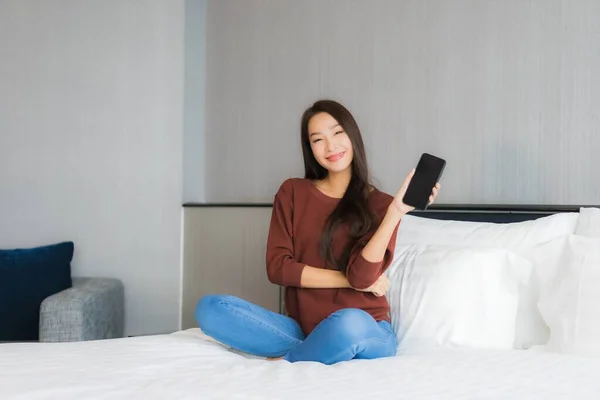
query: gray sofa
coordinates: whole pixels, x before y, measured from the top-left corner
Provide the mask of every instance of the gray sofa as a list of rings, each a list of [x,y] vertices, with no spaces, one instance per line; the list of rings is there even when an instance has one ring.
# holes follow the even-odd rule
[[[62,342],[83,341],[124,337],[124,286],[118,279],[81,277],[73,279],[73,287],[46,298],[41,304],[40,311],[39,342]]]

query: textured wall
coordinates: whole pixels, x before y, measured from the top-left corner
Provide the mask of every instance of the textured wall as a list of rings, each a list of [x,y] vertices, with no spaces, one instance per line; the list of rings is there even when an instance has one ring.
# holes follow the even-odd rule
[[[26,247],[68,240],[75,242],[74,276],[99,276],[120,278],[126,287],[126,335],[174,331],[179,325],[180,314],[182,162],[184,59],[184,1],[153,0],[142,3],[114,0],[81,2],[2,0],[0,8],[0,248]]]
[[[481,1],[385,0],[361,1],[305,0],[301,1],[231,0],[209,1],[207,19],[206,200],[220,202],[269,202],[283,179],[303,173],[299,141],[299,119],[304,108],[317,98],[326,97],[343,101],[355,115],[364,133],[371,170],[383,190],[394,193],[422,151],[431,152],[449,160],[439,202],[571,204],[600,204],[600,180],[595,177],[600,163],[600,1],[500,0]]]

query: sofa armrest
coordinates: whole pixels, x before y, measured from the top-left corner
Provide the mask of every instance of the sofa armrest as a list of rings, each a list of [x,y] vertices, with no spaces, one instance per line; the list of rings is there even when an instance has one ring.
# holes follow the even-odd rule
[[[73,286],[47,298],[42,303],[40,309],[40,318],[39,341],[44,342],[65,342],[104,339],[123,337],[124,331],[124,286],[118,279],[100,278],[73,278]]]

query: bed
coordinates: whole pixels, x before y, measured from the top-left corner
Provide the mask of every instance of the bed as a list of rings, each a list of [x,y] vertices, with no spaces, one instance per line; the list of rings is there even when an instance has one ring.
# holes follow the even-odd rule
[[[0,344],[0,398],[7,399],[250,399],[314,398],[451,399],[600,399],[600,357],[571,353],[552,352],[540,344],[518,349],[482,348],[463,346],[447,346],[405,349],[395,357],[376,360],[356,360],[331,366],[309,363],[290,364],[284,361],[266,361],[261,358],[237,352],[211,339],[195,328],[167,334],[95,341],[64,343],[22,343]],[[501,223],[529,221],[559,213],[578,213],[579,207],[544,208],[526,207],[437,207],[413,215],[435,221],[457,220]],[[493,240],[499,240],[503,235],[493,234]]]
[[[444,350],[415,355],[368,361],[353,361],[329,367],[311,363],[289,364],[283,361],[265,361],[235,353],[208,339],[197,328],[172,334],[109,340],[58,344],[13,344],[0,347],[1,394],[3,399],[209,399],[311,399],[330,398],[351,399],[366,398],[401,399],[600,399],[600,360],[574,356],[547,354],[540,351]]]

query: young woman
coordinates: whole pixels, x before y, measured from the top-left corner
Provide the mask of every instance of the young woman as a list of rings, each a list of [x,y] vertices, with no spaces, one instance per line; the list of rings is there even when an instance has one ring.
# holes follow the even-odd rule
[[[414,171],[409,174],[395,197],[381,192],[371,184],[362,137],[355,119],[345,107],[331,100],[322,100],[315,103],[303,113],[301,124],[301,139],[305,171],[305,179],[295,178],[285,180],[275,195],[266,252],[266,269],[270,282],[285,287],[285,303],[288,316],[275,313],[236,297],[224,295],[209,295],[200,300],[196,309],[196,317],[202,331],[220,342],[244,352],[275,359],[282,358],[290,362],[309,361],[331,364],[356,358],[367,359],[396,355],[396,337],[390,324],[389,305],[385,296],[389,284],[384,273],[392,261],[397,230],[402,216],[413,209],[401,201]],[[430,202],[436,200],[439,184],[432,191]]]

